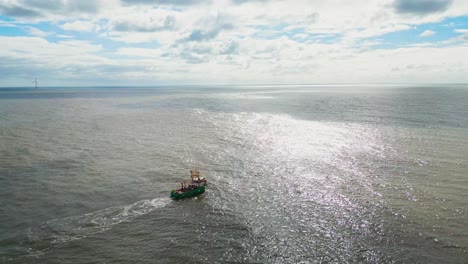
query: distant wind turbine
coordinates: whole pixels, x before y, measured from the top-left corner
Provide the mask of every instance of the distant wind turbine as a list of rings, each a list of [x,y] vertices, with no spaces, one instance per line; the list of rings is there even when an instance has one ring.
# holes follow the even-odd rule
[[[36,80],[31,83],[35,83],[35,87],[37,90],[38,86],[37,88],[38,81],[37,83],[37,78],[34,79]]]

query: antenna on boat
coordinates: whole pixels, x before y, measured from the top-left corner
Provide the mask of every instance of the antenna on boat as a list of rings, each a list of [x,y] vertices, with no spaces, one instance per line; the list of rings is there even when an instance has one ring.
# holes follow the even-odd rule
[[[38,88],[37,83],[38,85],[37,78],[35,78],[35,79],[32,83],[36,84],[35,85],[36,90]]]

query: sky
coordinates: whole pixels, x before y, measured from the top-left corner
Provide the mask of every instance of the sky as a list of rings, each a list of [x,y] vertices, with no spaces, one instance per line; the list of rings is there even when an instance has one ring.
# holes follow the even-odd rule
[[[468,83],[468,0],[462,0],[254,0],[91,0],[0,0],[0,86],[30,86],[36,77],[41,86],[65,85],[70,86],[158,85],[249,84],[312,84],[335,83]]]

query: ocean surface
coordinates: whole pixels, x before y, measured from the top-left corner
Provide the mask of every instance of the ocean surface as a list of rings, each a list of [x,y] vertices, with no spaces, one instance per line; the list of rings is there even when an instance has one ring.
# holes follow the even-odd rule
[[[468,85],[430,85],[412,86],[390,85],[318,86],[219,86],[60,88],[0,88],[0,263],[374,263],[468,263]],[[189,179],[189,169],[199,169],[210,185],[205,195],[175,202],[169,199],[170,191],[179,186],[177,180]]]

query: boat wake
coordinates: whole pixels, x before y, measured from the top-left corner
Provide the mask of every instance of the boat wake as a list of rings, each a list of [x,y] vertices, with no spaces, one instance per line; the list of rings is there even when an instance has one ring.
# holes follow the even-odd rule
[[[157,199],[139,201],[129,205],[111,207],[82,215],[56,219],[44,222],[39,227],[32,227],[27,229],[27,239],[30,243],[47,241],[53,244],[58,244],[70,241],[84,238],[91,235],[105,231],[111,228],[115,225],[124,222],[128,222],[135,218],[149,213],[156,209],[166,206],[171,200],[167,198],[155,198]]]

